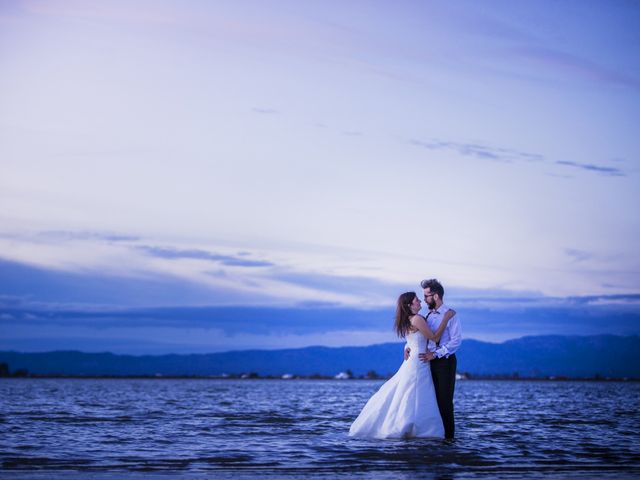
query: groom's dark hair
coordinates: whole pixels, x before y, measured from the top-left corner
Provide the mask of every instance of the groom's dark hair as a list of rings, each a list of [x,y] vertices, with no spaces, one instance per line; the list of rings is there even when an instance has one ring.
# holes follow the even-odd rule
[[[444,296],[444,288],[440,282],[436,279],[426,279],[421,281],[421,287],[424,289],[429,288],[432,293],[437,293],[442,300]]]

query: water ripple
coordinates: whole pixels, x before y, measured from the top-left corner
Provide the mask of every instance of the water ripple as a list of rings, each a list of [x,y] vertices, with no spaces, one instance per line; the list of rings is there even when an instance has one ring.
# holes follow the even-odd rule
[[[458,382],[456,396],[458,437],[454,444],[432,439],[394,440],[349,439],[346,432],[362,406],[382,382],[374,381],[150,380],[61,380],[8,379],[0,381],[0,472],[12,472],[13,479],[39,472],[126,474],[180,472],[184,474],[239,472],[270,477],[357,476],[378,479],[419,475],[423,478],[479,478],[486,475],[507,478],[543,476],[616,478],[620,476],[640,478],[640,383],[556,382]]]

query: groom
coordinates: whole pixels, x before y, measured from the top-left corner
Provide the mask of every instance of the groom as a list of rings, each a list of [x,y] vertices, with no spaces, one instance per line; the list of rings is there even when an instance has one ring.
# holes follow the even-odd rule
[[[445,439],[454,439],[455,428],[453,404],[457,361],[455,353],[460,346],[462,339],[460,322],[457,313],[449,322],[440,340],[437,344],[432,341],[427,342],[427,352],[418,354],[422,362],[430,362],[430,366],[439,410],[445,430]],[[424,290],[424,299],[429,309],[426,320],[430,329],[435,332],[439,326],[448,308],[443,302],[444,288],[435,278],[421,281],[421,286]],[[409,355],[409,348],[405,352],[405,360]]]

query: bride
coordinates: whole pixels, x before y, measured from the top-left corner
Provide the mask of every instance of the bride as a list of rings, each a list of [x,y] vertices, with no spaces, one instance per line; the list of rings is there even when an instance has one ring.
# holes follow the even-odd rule
[[[349,437],[378,438],[444,437],[444,429],[438,408],[429,363],[421,362],[417,355],[411,355],[401,366],[394,376],[385,383],[369,400],[350,428]],[[452,310],[447,311],[440,326],[435,333],[431,331],[424,318],[418,314],[421,308],[421,302],[415,292],[405,292],[398,298],[394,328],[399,336],[405,338],[412,352],[426,352],[428,340],[438,342],[449,321],[456,313]]]

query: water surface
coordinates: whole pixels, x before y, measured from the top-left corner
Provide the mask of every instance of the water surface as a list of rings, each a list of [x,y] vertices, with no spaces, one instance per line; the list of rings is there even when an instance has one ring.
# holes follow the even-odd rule
[[[640,478],[640,383],[626,382],[458,381],[456,393],[457,439],[452,445],[436,439],[391,440],[363,440],[347,438],[348,428],[368,398],[380,387],[382,381],[99,379],[8,379],[0,381],[0,477],[5,478],[165,478],[178,476],[200,478],[254,478],[258,475],[274,478],[330,478],[352,476],[371,478],[468,478],[574,477],[579,478]]]

